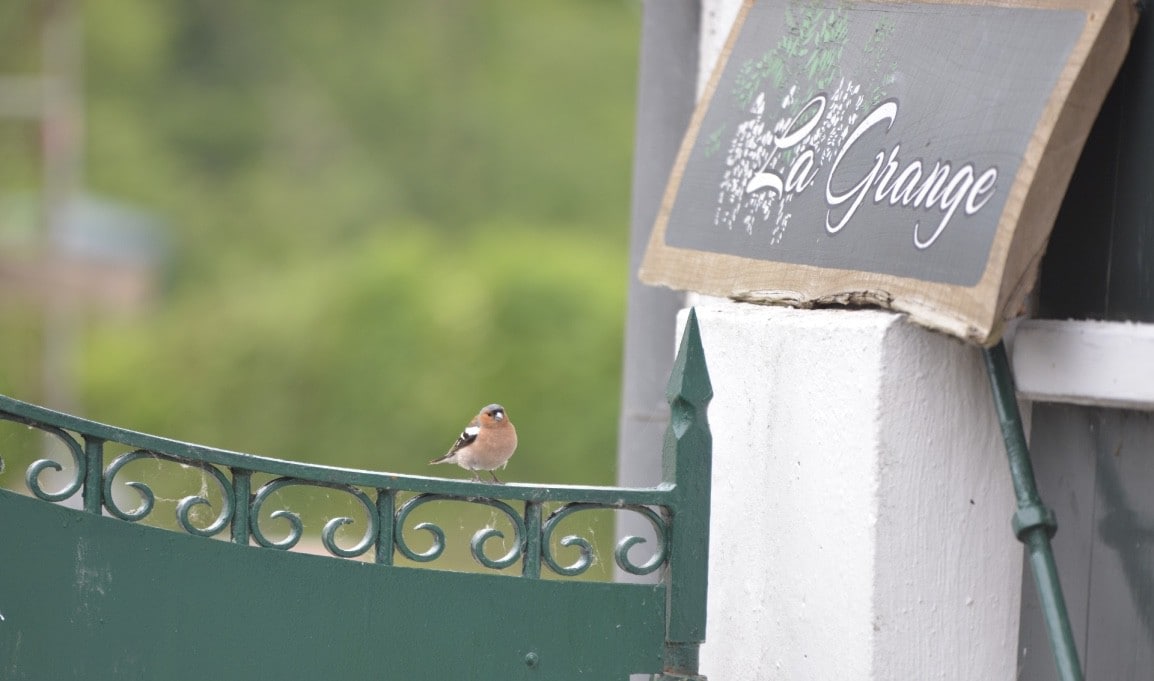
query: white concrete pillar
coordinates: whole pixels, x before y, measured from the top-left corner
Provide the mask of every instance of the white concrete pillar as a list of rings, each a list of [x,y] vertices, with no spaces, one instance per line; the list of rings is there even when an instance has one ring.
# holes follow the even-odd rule
[[[705,300],[696,308],[715,394],[709,414],[714,439],[708,639],[702,649],[702,671],[712,679],[743,679],[926,681],[930,679],[1008,681],[1015,679],[1022,552],[1009,527],[1015,499],[979,350],[907,323],[902,316],[878,311],[796,310]]]

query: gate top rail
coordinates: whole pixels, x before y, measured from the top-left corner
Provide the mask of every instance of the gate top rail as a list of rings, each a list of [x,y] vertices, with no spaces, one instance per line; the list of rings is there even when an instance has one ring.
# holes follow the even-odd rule
[[[503,484],[364,470],[293,461],[244,453],[162,437],[89,420],[22,401],[0,394],[0,418],[43,430],[56,429],[77,433],[86,441],[113,442],[144,451],[251,472],[266,473],[297,479],[412,492],[431,492],[463,497],[498,497],[504,499],[544,502],[593,502],[622,506],[630,504],[670,504],[674,483],[664,481],[653,487],[638,488],[555,484],[541,485],[511,482]]]

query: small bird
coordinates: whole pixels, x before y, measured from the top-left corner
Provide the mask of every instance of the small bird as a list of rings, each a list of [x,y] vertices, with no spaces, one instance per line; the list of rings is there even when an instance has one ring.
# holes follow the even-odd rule
[[[447,453],[429,462],[430,464],[455,463],[461,467],[472,472],[474,481],[481,481],[477,471],[482,470],[489,471],[495,483],[504,484],[495,474],[496,468],[503,468],[514,453],[518,444],[516,430],[503,407],[498,404],[490,404],[482,409],[470,422],[462,432]]]

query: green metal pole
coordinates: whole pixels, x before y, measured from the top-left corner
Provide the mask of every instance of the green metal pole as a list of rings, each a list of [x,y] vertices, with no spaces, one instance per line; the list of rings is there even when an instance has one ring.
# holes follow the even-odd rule
[[[984,350],[984,356],[1008,458],[1018,508],[1012,522],[1015,535],[1026,547],[1059,677],[1063,681],[1084,681],[1050,542],[1057,529],[1057,523],[1053,512],[1043,504],[1037,489],[1016,397],[1016,393],[1004,344],[1000,342],[996,346]]]

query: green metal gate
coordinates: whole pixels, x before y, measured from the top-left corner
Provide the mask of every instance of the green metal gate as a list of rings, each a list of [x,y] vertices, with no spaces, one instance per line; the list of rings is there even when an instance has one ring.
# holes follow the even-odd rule
[[[0,417],[46,433],[70,452],[71,468],[47,457],[33,463],[24,474],[31,498],[0,489],[0,679],[479,679],[624,679],[646,672],[667,679],[698,679],[698,650],[705,633],[711,452],[706,410],[712,394],[695,317],[691,313],[668,389],[672,421],[665,438],[663,482],[651,488],[501,485],[333,468],[257,457],[180,442],[92,422],[0,396]],[[636,563],[633,549],[645,539],[629,536],[616,545],[614,562],[632,574],[662,574],[656,585],[575,580],[595,559],[591,542],[579,534],[553,537],[564,518],[599,508],[640,514],[653,525],[656,541],[647,560]],[[123,509],[113,493],[113,482],[124,467],[140,459],[160,459],[196,469],[219,488],[212,504],[207,491],[181,498],[175,509],[179,533],[138,524],[154,510],[156,494],[145,482],[127,482],[140,498],[136,508]],[[321,533],[325,557],[295,552],[304,525],[296,512],[281,508],[270,515],[290,528],[284,539],[269,539],[258,522],[275,491],[292,485],[320,488],[349,498],[362,514],[328,519]],[[470,553],[489,575],[435,570],[447,544],[445,529],[433,522],[406,525],[415,509],[437,500],[485,506],[508,520],[512,537],[491,526],[478,531],[470,540]],[[45,490],[40,479],[46,470],[73,471],[63,488]],[[343,526],[365,529],[354,546],[337,537]],[[424,531],[432,546],[418,552],[405,536]],[[571,564],[557,558],[555,544],[579,551]],[[504,555],[493,555],[497,539],[512,544]],[[113,445],[125,452],[105,460]],[[492,573],[519,567],[519,575]]]

